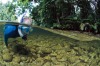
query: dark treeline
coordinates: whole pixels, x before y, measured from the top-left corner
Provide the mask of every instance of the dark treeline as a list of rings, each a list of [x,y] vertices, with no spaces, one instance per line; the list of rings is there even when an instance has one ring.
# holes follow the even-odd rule
[[[34,1],[39,3],[39,5],[38,6],[33,8],[32,13],[33,18],[35,21],[37,25],[51,28],[67,29],[72,30],[88,30],[95,33],[100,33],[100,31],[99,27],[100,23],[98,22],[100,22],[99,17],[100,19],[100,0],[34,0]],[[88,24],[88,28],[87,26]]]

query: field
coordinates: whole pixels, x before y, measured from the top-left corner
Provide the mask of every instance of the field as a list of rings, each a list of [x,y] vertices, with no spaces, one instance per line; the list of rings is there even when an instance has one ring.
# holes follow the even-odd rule
[[[33,27],[33,31],[28,35],[28,39],[27,41],[23,41],[21,38],[17,38],[17,43],[13,42],[13,39],[9,39],[9,47],[8,50],[2,42],[1,41],[0,46],[0,66],[100,66],[100,38],[93,35],[85,34],[75,31],[66,31],[50,29],[46,28],[38,27]],[[0,28],[0,32],[3,33],[2,28],[3,30],[3,26],[1,24]]]

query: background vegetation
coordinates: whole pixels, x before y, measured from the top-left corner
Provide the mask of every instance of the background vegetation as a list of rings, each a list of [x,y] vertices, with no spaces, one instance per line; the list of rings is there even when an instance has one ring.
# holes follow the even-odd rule
[[[33,30],[28,36],[28,40],[24,42],[21,37],[19,37],[17,38],[17,42],[13,42],[13,40],[11,37],[8,42],[9,44],[9,48],[6,48],[3,42],[2,43],[3,37],[3,30],[4,24],[0,23],[0,41],[1,39],[0,46],[0,66],[34,66],[32,65],[37,66],[100,66],[100,37],[99,39],[100,34],[94,35],[90,33],[81,33],[78,31],[75,30],[80,30],[85,31],[83,30],[90,32],[90,31],[94,33],[100,33],[99,25],[100,5],[100,1],[96,1],[92,3],[98,2],[97,3],[96,7],[95,9],[91,9],[90,6],[91,0],[33,0],[13,0],[13,2],[9,2],[5,4],[0,3],[0,14],[1,20],[7,20],[11,21],[15,20],[22,14],[27,10],[30,14],[33,20],[33,25],[37,25],[37,26],[33,26]],[[39,26],[43,26],[41,27],[37,27]],[[51,29],[47,29],[49,28],[53,28]],[[44,28],[47,27],[49,27],[48,28]],[[62,30],[57,30],[60,29]],[[71,30],[73,31],[68,31]]]
[[[94,0],[13,0],[13,2],[9,2],[5,5],[0,6],[1,7],[1,11],[0,14],[1,18],[0,19],[7,20],[5,19],[12,20],[16,19],[15,14],[17,14],[17,16],[18,16],[23,13],[24,13],[26,9],[29,10],[29,14],[30,13],[32,17],[34,22],[33,24],[40,26],[51,28],[65,29],[74,30],[80,30],[84,29],[85,31],[85,24],[88,23],[89,23],[90,29],[91,32],[96,33],[100,33],[99,25],[100,25],[99,21],[100,15],[100,1]],[[92,7],[91,5],[92,3]]]

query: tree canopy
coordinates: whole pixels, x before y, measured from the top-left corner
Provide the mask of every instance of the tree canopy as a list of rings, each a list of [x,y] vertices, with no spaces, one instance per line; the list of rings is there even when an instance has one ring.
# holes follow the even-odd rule
[[[33,16],[35,16],[37,15],[33,13],[35,12],[34,9],[36,10],[37,7],[38,15],[40,15],[42,21],[43,19],[44,23],[45,21],[49,23],[48,21],[53,20],[50,22],[59,22],[59,21],[62,17],[63,19],[71,17],[72,18],[76,17],[76,18],[80,17],[80,19],[93,19],[95,17],[94,21],[99,14],[99,9],[100,11],[99,7],[100,9],[99,5],[99,1],[94,1],[96,0],[92,1],[94,0],[50,0],[52,1],[45,0],[41,0],[39,1],[40,5],[35,8],[34,7],[32,12]],[[80,9],[79,15],[78,13],[78,16],[75,12],[75,10],[76,8],[77,9],[77,11]],[[98,4],[93,4],[96,2]],[[78,10],[77,7],[78,8],[79,8]],[[77,6],[75,7],[77,8],[74,7]]]
[[[76,25],[74,24],[80,24],[77,22],[85,22],[89,21],[88,22],[93,24],[94,23],[99,23],[100,19],[99,21],[100,15],[100,0],[13,0],[13,2],[12,3],[8,3],[8,5],[2,6],[1,6],[2,8],[5,7],[5,9],[8,8],[6,11],[8,11],[9,12],[9,16],[13,16],[14,15],[17,8],[19,8],[22,10],[19,10],[17,14],[19,14],[19,15],[25,12],[25,9],[28,9],[35,23],[40,26],[51,27],[55,25],[55,24],[60,26],[67,27],[69,26],[67,24],[71,23],[69,24],[73,25],[72,24]],[[6,10],[2,9],[3,10],[5,11]],[[0,14],[3,15],[3,13]],[[36,5],[37,4],[39,5]],[[7,13],[8,14],[7,12],[5,14]]]

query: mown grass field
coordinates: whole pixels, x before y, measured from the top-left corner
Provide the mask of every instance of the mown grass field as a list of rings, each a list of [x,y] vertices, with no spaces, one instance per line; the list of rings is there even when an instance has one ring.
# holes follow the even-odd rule
[[[28,37],[28,39],[24,44],[21,38],[17,38],[18,42],[17,46],[16,44],[12,42],[12,38],[10,41],[9,39],[9,43],[11,47],[8,49],[7,50],[5,46],[4,48],[4,44],[0,43],[1,46],[0,47],[1,54],[0,61],[1,59],[0,64],[8,66],[7,65],[11,66],[15,65],[20,66],[100,66],[100,38],[98,37],[92,36],[94,35],[89,35],[81,33],[74,31],[68,31],[56,30],[45,28],[37,27],[33,27],[33,30]],[[3,26],[0,26],[0,30],[1,30]],[[7,59],[3,58],[5,57],[9,58]],[[10,58],[7,56],[8,54],[10,57]],[[0,31],[1,33],[2,31]],[[7,60],[9,61],[6,61]]]

